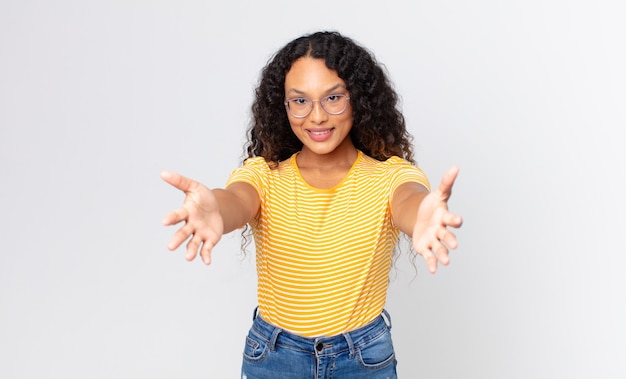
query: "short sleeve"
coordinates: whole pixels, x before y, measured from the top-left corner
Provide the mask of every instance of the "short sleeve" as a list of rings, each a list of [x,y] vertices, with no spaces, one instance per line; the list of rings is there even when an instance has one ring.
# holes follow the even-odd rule
[[[244,182],[253,186],[259,194],[263,194],[264,189],[268,188],[267,183],[270,167],[263,157],[253,157],[245,160],[243,165],[232,171],[230,176],[227,181],[226,186],[236,182]]]
[[[398,187],[403,184],[409,182],[417,182],[425,186],[430,192],[430,184],[428,179],[422,169],[399,157],[393,157],[388,159],[386,163],[389,163],[389,170],[391,170],[390,177],[390,186],[391,194],[393,194]]]

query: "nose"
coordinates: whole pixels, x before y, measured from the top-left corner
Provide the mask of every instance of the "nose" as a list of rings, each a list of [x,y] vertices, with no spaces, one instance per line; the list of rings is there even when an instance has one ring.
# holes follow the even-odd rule
[[[327,120],[328,116],[328,115],[321,105],[321,101],[317,100],[319,101],[313,101],[313,107],[309,116],[312,121],[316,123],[320,123]]]

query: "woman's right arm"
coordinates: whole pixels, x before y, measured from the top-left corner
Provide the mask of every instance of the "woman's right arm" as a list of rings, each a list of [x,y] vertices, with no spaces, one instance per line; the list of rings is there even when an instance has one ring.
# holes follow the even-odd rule
[[[190,261],[194,259],[199,251],[203,262],[207,265],[211,263],[211,251],[223,235],[243,226],[251,220],[257,214],[260,204],[260,200],[257,192],[251,185],[241,182],[233,183],[225,189],[210,189],[200,183],[176,173],[166,171],[161,173],[161,177],[168,183],[186,193],[184,202],[182,206],[164,217],[163,224],[167,226],[177,224],[184,221],[184,225],[178,229],[168,244],[168,249],[175,250],[188,239],[185,258]]]

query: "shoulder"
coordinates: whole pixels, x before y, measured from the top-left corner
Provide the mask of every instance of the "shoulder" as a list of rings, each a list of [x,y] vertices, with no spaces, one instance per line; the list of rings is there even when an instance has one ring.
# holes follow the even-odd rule
[[[378,160],[363,153],[361,153],[361,162],[362,167],[384,171],[396,170],[401,169],[419,169],[418,167],[409,162],[402,158],[397,156],[393,156],[383,161]]]
[[[363,169],[374,175],[379,175],[383,177],[391,183],[393,188],[401,184],[407,182],[414,181],[424,185],[429,189],[429,183],[427,177],[421,168],[402,158],[397,156],[393,156],[383,161],[376,160],[376,159],[363,154],[362,163]]]
[[[258,180],[276,180],[271,178],[278,178],[287,174],[293,171],[293,157],[279,163],[271,161],[267,161],[262,157],[252,157],[246,159],[243,164],[231,172],[231,178],[236,177],[254,177]]]
[[[227,182],[227,186],[235,182],[246,182],[253,185],[257,190],[261,188],[266,181],[270,171],[270,167],[263,157],[253,157],[245,160],[242,165],[232,171],[230,176]]]
[[[242,167],[251,169],[264,170],[268,170],[275,165],[271,162],[267,162],[263,157],[252,157],[246,159],[243,164]]]

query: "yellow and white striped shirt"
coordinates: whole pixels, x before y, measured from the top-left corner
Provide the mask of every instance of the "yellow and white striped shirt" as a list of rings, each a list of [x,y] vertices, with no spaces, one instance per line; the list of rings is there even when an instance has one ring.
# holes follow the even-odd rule
[[[415,180],[429,188],[428,180],[421,169],[398,157],[394,157],[381,162],[359,152],[358,157],[345,178],[332,189],[313,188],[301,177],[296,162],[296,154],[272,170],[262,157],[248,158],[243,166],[233,171],[227,183],[244,182],[251,184],[258,191],[261,201],[260,212],[251,223],[256,249],[259,312],[265,320],[285,330],[307,337],[331,336],[359,328],[372,320],[382,312],[386,299],[389,272],[392,262],[392,253],[400,232],[392,224],[390,206],[391,198],[396,188],[403,183]]]

